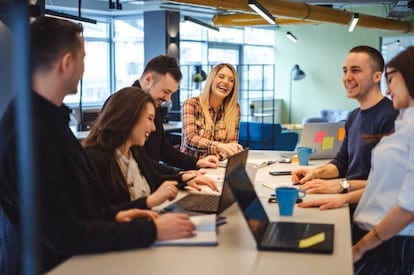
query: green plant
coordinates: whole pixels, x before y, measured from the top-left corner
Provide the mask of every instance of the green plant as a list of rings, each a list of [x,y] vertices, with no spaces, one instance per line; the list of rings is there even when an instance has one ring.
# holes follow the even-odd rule
[[[202,75],[200,74],[202,73],[195,73],[192,77],[192,81],[196,83],[202,82],[204,80]]]

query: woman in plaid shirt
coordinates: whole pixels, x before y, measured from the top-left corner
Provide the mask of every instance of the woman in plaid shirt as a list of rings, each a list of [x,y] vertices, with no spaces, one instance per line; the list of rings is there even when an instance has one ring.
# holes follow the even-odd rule
[[[202,158],[208,155],[217,155],[221,160],[240,151],[244,148],[237,143],[238,139],[240,118],[240,107],[237,101],[238,95],[238,80],[236,71],[232,64],[222,63],[215,66],[210,73],[207,78],[205,86],[200,96],[187,99],[183,105],[183,135],[181,147],[181,151],[197,158]]]

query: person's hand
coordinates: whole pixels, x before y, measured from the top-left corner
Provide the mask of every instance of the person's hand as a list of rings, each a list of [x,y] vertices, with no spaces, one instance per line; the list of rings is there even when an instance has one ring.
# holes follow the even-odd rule
[[[173,200],[177,195],[178,194],[178,190],[177,186],[178,182],[176,181],[166,180],[156,189],[157,190],[147,197],[147,205],[150,209],[151,208],[160,204],[167,200]]]
[[[195,226],[187,214],[179,213],[168,213],[158,217],[158,218],[154,220],[155,225],[157,230],[157,240],[165,240],[189,237],[193,236],[193,231],[195,230]]]
[[[303,184],[315,178],[315,174],[313,170],[312,170],[301,168],[297,169],[296,169],[291,172],[291,178],[292,182],[297,183]]]
[[[323,194],[330,194],[341,193],[342,189],[338,181],[339,180],[329,180],[316,179],[308,181],[299,187],[299,189],[304,190],[306,190],[307,193],[312,194],[318,194],[316,193]]]
[[[196,164],[198,167],[203,168],[216,168],[218,167],[219,159],[214,155],[209,155],[204,158],[199,159]]]
[[[320,210],[334,209],[339,208],[346,204],[347,203],[346,199],[343,195],[339,195],[334,197],[328,198],[318,199],[305,202],[297,204],[299,208],[300,207],[305,208],[319,207]]]
[[[153,220],[159,217],[158,213],[154,212],[150,210],[136,209],[131,209],[127,210],[120,211],[116,214],[115,219],[116,221],[121,222],[128,222],[134,220],[134,219],[145,218],[152,220]]]
[[[239,152],[243,150],[243,146],[237,143],[233,143],[235,142],[231,143],[221,143],[217,146],[217,150],[219,154],[226,158]]]
[[[358,261],[363,257],[364,253],[360,247],[359,248],[359,243],[355,244],[352,248],[352,251],[353,263],[356,263]]]
[[[191,180],[187,182],[187,185],[192,187],[199,191],[201,191],[200,185],[205,185],[207,186],[214,191],[219,192],[216,182],[211,178],[206,176],[201,175],[197,175],[196,177]]]

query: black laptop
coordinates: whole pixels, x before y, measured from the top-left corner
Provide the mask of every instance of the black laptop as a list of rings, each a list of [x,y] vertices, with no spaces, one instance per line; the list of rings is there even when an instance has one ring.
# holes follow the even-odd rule
[[[254,189],[254,187],[248,177],[243,166],[240,165],[230,173],[229,173],[225,181],[232,192],[241,210],[250,230],[253,235],[259,250],[281,251],[329,254],[333,254],[334,224],[309,223],[289,222],[270,222],[268,217]]]
[[[235,202],[234,198],[232,193],[224,180],[221,195],[190,194],[165,207],[164,210],[169,211],[186,211],[206,213],[213,213],[220,214]],[[244,150],[228,158],[226,168],[225,175],[224,179],[230,173],[238,166],[245,168],[247,160],[249,148],[245,148]]]

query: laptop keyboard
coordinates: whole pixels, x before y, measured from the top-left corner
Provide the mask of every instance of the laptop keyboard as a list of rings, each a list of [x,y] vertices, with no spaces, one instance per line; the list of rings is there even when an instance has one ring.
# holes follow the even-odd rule
[[[201,212],[210,213],[216,213],[218,209],[219,200],[220,196],[210,195],[205,195],[189,194],[176,202],[172,205],[165,208],[167,210],[173,210],[174,208],[178,208],[183,209],[189,211]]]
[[[285,246],[291,245],[289,246],[298,244],[299,240],[302,239],[305,234],[308,227],[304,224],[284,223],[272,223],[266,235],[264,242],[266,244],[279,243],[277,244]]]

